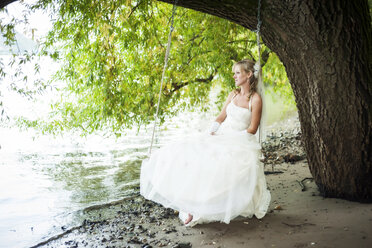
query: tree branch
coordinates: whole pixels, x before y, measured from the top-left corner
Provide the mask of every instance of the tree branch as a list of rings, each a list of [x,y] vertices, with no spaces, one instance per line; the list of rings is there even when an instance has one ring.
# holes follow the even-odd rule
[[[242,40],[235,40],[227,42],[229,44],[242,42],[255,43],[258,41],[254,40],[240,39]]]
[[[137,5],[132,8],[130,13],[127,18],[130,18],[131,16],[134,12],[144,1],[142,1],[140,0]]]
[[[242,0],[228,1],[202,0],[198,1],[192,0],[178,0],[177,5],[183,7],[195,10],[213,15],[234,22],[247,28],[251,30],[256,29],[257,21],[257,0]],[[174,0],[158,0],[165,3],[174,4]]]
[[[191,81],[186,81],[179,83],[172,83],[172,85],[173,89],[169,92],[172,94],[176,91],[192,83],[209,83],[213,80],[216,75],[218,71],[218,67],[206,78],[197,78]]]

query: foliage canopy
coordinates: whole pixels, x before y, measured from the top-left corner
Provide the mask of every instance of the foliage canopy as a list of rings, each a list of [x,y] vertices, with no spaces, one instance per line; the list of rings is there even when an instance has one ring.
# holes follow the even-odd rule
[[[164,59],[172,6],[161,2],[146,0],[133,1],[129,0],[103,1],[93,0],[42,0],[28,7],[32,9],[46,9],[54,19],[53,29],[49,33],[42,45],[41,54],[49,56],[63,64],[54,79],[65,81],[65,87],[60,88],[62,99],[54,105],[50,118],[47,122],[39,120],[34,121],[22,120],[29,126],[43,127],[45,131],[57,132],[66,129],[80,129],[88,133],[107,127],[115,131],[134,126],[140,126],[148,124],[154,119]],[[172,116],[183,110],[208,110],[210,91],[217,86],[220,89],[216,104],[222,104],[228,92],[234,88],[231,70],[233,63],[244,58],[257,59],[256,34],[238,25],[216,17],[179,7],[176,14],[172,39],[172,48],[161,99],[159,116],[162,122],[166,116]],[[276,55],[264,46],[262,56],[265,83],[272,86],[293,101],[292,92],[283,67]],[[10,27],[2,23],[2,33],[11,40],[11,32],[7,31]]]

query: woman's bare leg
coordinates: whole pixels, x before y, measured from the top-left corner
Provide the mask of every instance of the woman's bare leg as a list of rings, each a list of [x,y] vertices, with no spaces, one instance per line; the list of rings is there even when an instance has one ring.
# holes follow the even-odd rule
[[[184,223],[185,225],[191,222],[193,218],[194,217],[190,214],[188,214],[188,218],[186,219]]]

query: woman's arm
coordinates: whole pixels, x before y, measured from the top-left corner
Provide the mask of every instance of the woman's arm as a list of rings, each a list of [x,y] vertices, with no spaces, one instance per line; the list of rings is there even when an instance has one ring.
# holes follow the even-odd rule
[[[227,100],[226,100],[222,109],[220,113],[217,117],[215,121],[221,124],[226,118],[227,114],[226,113],[226,109],[228,105],[231,101],[233,97],[235,94],[235,93],[233,90],[228,96]]]
[[[260,123],[262,111],[262,100],[260,95],[256,93],[252,96],[251,110],[252,108],[252,116],[250,125],[247,130],[248,133],[254,134],[256,133]]]
[[[235,94],[234,90],[233,92],[230,93],[226,101],[225,102],[223,107],[220,113],[217,117],[214,123],[212,123],[212,125],[210,129],[210,132],[213,136],[219,128],[220,124],[225,120],[227,115],[226,113],[226,109],[228,105],[231,101],[233,97]]]

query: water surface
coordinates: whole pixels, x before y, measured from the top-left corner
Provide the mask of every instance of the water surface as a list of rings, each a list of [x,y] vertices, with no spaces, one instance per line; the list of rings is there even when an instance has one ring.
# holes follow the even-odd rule
[[[63,137],[37,136],[31,131],[21,132],[14,129],[0,129],[0,247],[29,247],[56,234],[61,233],[64,229],[82,223],[81,210],[87,207],[122,199],[133,191],[138,191],[140,168],[142,160],[148,156],[148,149],[150,145],[152,126],[139,132],[135,130],[129,130],[119,139],[97,135],[93,135],[83,138],[76,135],[64,135]],[[209,118],[200,118],[204,114],[190,113],[182,116],[175,121],[170,122],[157,132],[156,147],[184,135],[203,130],[209,122]]]

